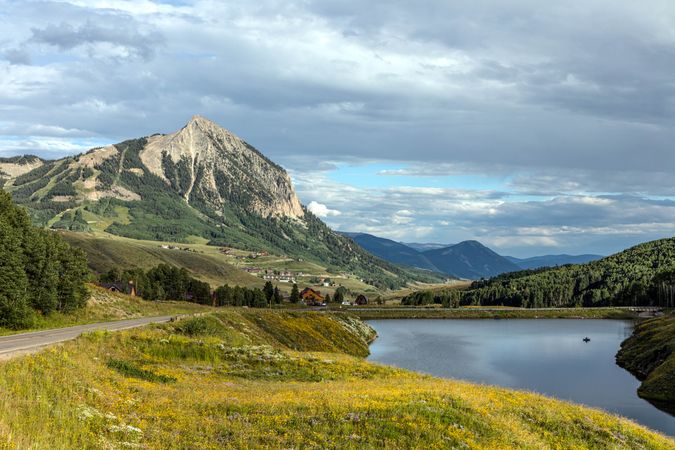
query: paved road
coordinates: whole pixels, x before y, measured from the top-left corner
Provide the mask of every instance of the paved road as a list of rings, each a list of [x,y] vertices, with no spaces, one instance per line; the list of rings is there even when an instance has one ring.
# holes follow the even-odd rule
[[[111,322],[98,323],[55,329],[4,336],[0,336],[0,359],[6,358],[14,355],[34,351],[42,347],[61,342],[74,339],[81,335],[82,333],[97,330],[104,330],[115,331],[138,327],[152,323],[168,322],[173,316],[159,316],[157,317],[149,317]]]

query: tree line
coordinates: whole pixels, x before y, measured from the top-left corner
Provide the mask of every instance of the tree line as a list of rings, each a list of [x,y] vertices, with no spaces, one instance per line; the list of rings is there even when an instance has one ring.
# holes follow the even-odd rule
[[[419,304],[436,303],[449,304],[494,306],[498,305],[529,308],[550,307],[652,306],[675,307],[675,237],[644,243],[603,259],[584,264],[569,265],[553,268],[520,271],[501,275],[485,280],[474,281],[466,291],[450,291],[446,293],[416,292],[403,299],[404,304]]]
[[[212,291],[210,285],[193,277],[187,269],[165,264],[161,264],[146,271],[138,268],[123,270],[115,267],[100,277],[101,283],[115,283],[128,293],[130,281],[135,289],[137,295],[146,300],[166,300],[187,301],[206,305],[227,306],[267,307],[273,304],[280,304],[283,299],[281,292],[268,281],[263,288],[250,288],[225,284]]]
[[[69,312],[84,306],[88,296],[85,284],[90,275],[84,253],[66,244],[57,233],[32,226],[31,222],[26,212],[14,204],[10,195],[0,190],[0,327],[25,328],[31,326],[37,315],[45,315],[55,311]]]

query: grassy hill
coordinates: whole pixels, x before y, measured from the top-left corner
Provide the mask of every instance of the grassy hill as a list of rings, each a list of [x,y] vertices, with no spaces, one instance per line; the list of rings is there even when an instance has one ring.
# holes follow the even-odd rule
[[[186,268],[196,277],[211,284],[215,287],[226,283],[251,287],[261,287],[265,283],[261,278],[253,276],[234,266],[234,259],[222,254],[217,247],[194,244],[181,244],[180,248],[187,248],[193,251],[165,249],[161,245],[176,245],[172,243],[136,240],[98,233],[61,232],[62,237],[70,244],[85,251],[91,269],[98,273],[103,273],[115,267],[148,269],[163,263]]]
[[[59,231],[66,242],[85,251],[90,267],[94,272],[103,273],[115,267],[148,269],[164,263],[186,268],[194,277],[207,282],[214,288],[224,284],[244,286],[251,288],[264,286],[264,280],[260,277],[252,275],[244,271],[246,267],[303,273],[297,280],[300,286],[312,286],[332,296],[338,286],[343,286],[355,293],[364,293],[370,296],[385,295],[385,291],[368,284],[356,275],[330,272],[326,265],[290,257],[273,255],[250,257],[250,252],[228,248],[228,254],[223,253],[222,248],[206,244],[203,240],[195,239],[193,243],[184,243],[178,244],[170,242],[138,240],[112,235],[102,232],[81,232]],[[336,285],[329,287],[314,285],[312,280],[322,276],[329,276]],[[291,284],[272,281],[282,292],[290,293]],[[161,247],[171,245],[174,249]]]
[[[348,316],[230,309],[211,315],[119,333],[96,332],[41,353],[0,364],[0,444],[10,448],[165,448],[168,443],[177,448],[452,448],[671,448],[675,442],[629,421],[595,410],[528,393],[435,378],[363,361],[373,330]]]
[[[462,302],[466,304],[501,305],[531,307],[568,306],[666,305],[672,302],[672,290],[675,285],[675,237],[644,243],[603,259],[584,264],[545,269],[521,271],[502,275],[483,281],[474,282],[471,287],[462,297]]]
[[[631,337],[624,341],[617,355],[617,363],[643,381],[638,390],[640,396],[675,414],[675,311],[665,316],[642,321],[637,324]]]

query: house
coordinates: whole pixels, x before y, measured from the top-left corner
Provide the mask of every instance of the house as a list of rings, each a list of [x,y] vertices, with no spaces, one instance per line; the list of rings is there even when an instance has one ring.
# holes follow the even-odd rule
[[[133,297],[137,296],[135,285],[131,279],[125,286],[124,283],[99,283],[98,285],[103,288],[111,292],[115,292],[127,294]]]
[[[366,305],[368,304],[368,300],[366,296],[362,294],[360,294],[356,299],[354,303],[357,305]]]
[[[119,283],[99,283],[98,285],[103,288],[109,291],[114,292],[124,292],[124,291],[121,284]]]
[[[324,301],[324,297],[321,295],[320,291],[317,291],[311,288],[307,287],[300,292],[300,298],[309,306],[321,306]]]

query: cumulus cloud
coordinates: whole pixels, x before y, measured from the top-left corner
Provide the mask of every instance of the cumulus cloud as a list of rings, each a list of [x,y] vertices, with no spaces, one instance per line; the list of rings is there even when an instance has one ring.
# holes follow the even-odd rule
[[[333,209],[329,209],[326,205],[315,201],[312,201],[307,205],[307,209],[317,216],[322,218],[341,215],[341,212]]]

